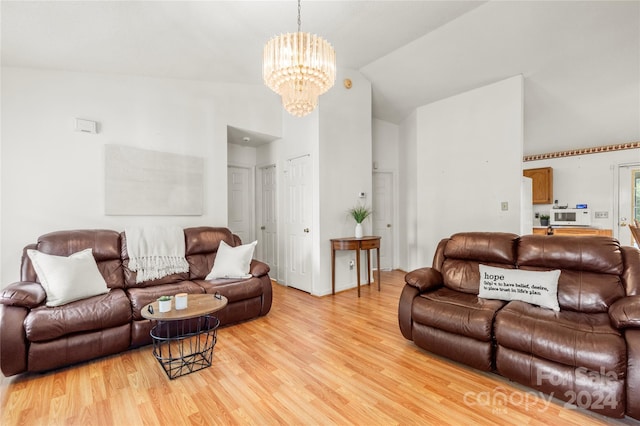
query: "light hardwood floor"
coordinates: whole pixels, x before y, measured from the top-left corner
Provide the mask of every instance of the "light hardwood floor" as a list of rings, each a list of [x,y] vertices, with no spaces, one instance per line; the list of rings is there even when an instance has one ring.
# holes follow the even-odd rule
[[[274,283],[273,309],[266,317],[220,329],[212,367],[169,381],[151,353],[151,346],[44,374],[29,374],[0,379],[1,425],[77,424],[82,425],[195,425],[236,424],[346,425],[481,424],[565,424],[576,425],[617,424],[640,424],[630,419],[612,420],[582,410],[565,408],[561,402],[548,400],[532,390],[513,385],[498,376],[481,373],[427,353],[402,337],[397,324],[397,303],[403,284],[403,271],[382,272],[382,291],[378,293],[375,286],[364,286],[359,300],[354,289],[321,299]]]

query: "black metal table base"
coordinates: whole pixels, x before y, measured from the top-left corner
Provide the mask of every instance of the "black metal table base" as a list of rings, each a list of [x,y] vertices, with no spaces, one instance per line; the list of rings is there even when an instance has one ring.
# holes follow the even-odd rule
[[[209,315],[183,320],[160,321],[150,330],[153,341],[153,354],[163,368],[170,380],[211,366],[214,348],[217,340],[217,329],[220,323],[216,317]]]

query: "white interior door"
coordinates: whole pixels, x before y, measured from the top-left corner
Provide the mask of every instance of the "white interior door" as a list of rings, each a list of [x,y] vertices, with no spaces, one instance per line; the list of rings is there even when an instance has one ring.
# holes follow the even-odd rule
[[[287,175],[287,208],[286,271],[286,285],[311,293],[311,269],[312,247],[311,242],[312,204],[312,184],[310,156],[307,155],[290,160]]]
[[[618,169],[618,204],[617,237],[621,244],[626,245],[633,245],[633,240],[628,225],[635,219],[640,221],[640,163],[620,165]]]
[[[253,212],[251,176],[251,168],[228,166],[228,226],[231,231],[239,236],[244,244],[254,240],[253,225]]]
[[[259,195],[260,193],[259,216],[260,230],[258,233],[258,239],[257,252],[260,260],[268,264],[271,270],[270,274],[272,278],[277,279],[277,273],[278,269],[277,260],[277,216],[276,205],[277,201],[276,194],[276,181],[277,177],[275,164],[269,166],[260,168],[259,174],[260,178],[260,184]]]
[[[380,264],[382,270],[392,270],[394,261],[393,255],[394,251],[393,229],[394,217],[394,205],[393,174],[390,172],[373,172],[373,212],[372,216],[373,226],[373,234],[381,236],[380,247]],[[374,259],[373,264],[377,267]]]

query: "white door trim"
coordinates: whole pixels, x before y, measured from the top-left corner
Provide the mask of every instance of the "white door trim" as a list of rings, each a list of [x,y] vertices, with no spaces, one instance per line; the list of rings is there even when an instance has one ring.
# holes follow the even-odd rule
[[[612,224],[613,236],[620,241],[620,228],[619,224],[620,212],[620,168],[630,168],[640,167],[640,162],[630,162],[628,163],[622,163],[616,164],[614,168],[613,181],[613,195],[614,195],[612,212],[613,210],[613,217],[611,223]],[[625,245],[630,243],[621,241],[621,244]]]
[[[400,189],[399,184],[398,172],[393,169],[380,168],[372,170],[373,173],[379,172],[382,173],[389,173],[392,175],[393,185],[393,212],[394,220],[396,223],[392,224],[393,255],[393,260],[392,269],[399,269],[399,264],[400,251],[399,248],[400,244],[399,237],[400,239],[399,232],[400,210],[399,201],[398,203]]]
[[[257,183],[256,200],[256,226],[257,232],[256,236],[260,235],[260,239],[262,242],[263,234],[261,227],[265,224],[263,220],[265,212],[263,208],[264,204],[264,191],[263,170],[269,168],[273,168],[275,175],[275,197],[273,209],[274,208],[276,244],[274,253],[272,253],[274,261],[272,262],[270,275],[272,279],[278,280],[279,271],[280,269],[279,264],[280,260],[279,251],[279,236],[278,215],[279,207],[278,203],[279,197],[279,191],[278,178],[277,174],[278,170],[276,163],[271,163],[258,166],[256,176]],[[261,256],[264,257],[264,243],[262,246],[259,244]],[[267,260],[265,257],[263,260]]]
[[[250,222],[249,225],[249,232],[250,236],[249,241],[242,240],[243,244],[255,240],[255,224],[256,220],[255,211],[255,167],[241,164],[227,163],[227,169],[234,168],[247,169],[249,173],[249,185],[248,191],[249,207],[248,207],[250,216],[249,217]],[[229,186],[229,182],[227,182],[227,197],[229,196],[228,192]],[[227,215],[227,227],[229,224],[229,219]]]

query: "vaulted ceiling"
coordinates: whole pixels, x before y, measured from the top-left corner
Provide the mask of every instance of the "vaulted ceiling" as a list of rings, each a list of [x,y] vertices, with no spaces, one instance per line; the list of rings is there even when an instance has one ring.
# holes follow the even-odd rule
[[[640,140],[640,1],[302,1],[302,31],[320,34],[335,46],[339,67],[358,70],[372,82],[374,117],[398,124],[419,106],[519,74],[524,75],[525,121],[525,154]],[[10,66],[135,75],[261,85],[262,47],[271,36],[297,30],[297,5],[295,1],[6,1],[0,3],[2,66]]]

